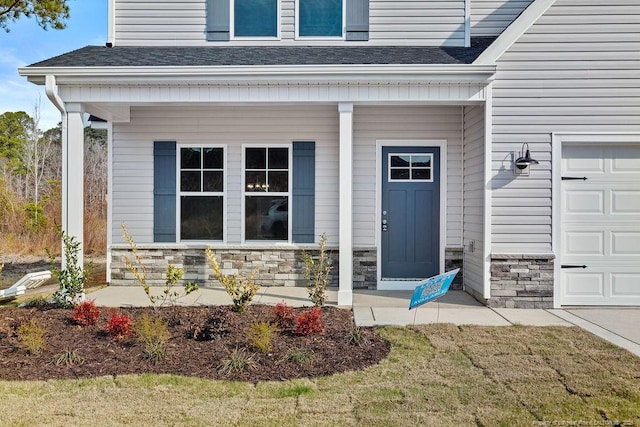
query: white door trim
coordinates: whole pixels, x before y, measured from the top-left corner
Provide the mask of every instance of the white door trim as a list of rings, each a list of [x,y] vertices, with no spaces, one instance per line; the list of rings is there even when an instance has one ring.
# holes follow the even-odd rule
[[[554,308],[561,308],[562,302],[563,285],[561,281],[561,267],[562,261],[561,252],[562,223],[561,219],[562,205],[561,189],[562,167],[562,150],[563,144],[576,144],[585,145],[592,144],[597,145],[604,144],[624,144],[637,143],[640,136],[640,132],[622,132],[618,133],[598,132],[554,132],[552,135],[552,251],[555,255],[554,268],[553,304]]]
[[[419,281],[395,281],[387,280],[383,281],[381,275],[381,228],[382,182],[382,147],[387,146],[430,147],[436,147],[440,149],[440,216],[439,225],[440,229],[439,236],[439,272],[443,274],[445,262],[446,230],[447,180],[447,140],[376,140],[376,191],[375,238],[377,251],[377,290],[413,290]]]

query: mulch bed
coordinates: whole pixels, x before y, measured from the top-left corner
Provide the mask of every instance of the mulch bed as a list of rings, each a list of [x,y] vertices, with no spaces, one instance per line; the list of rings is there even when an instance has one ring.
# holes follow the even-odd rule
[[[160,373],[215,379],[236,380],[252,382],[324,376],[340,372],[358,370],[377,363],[388,355],[391,346],[370,328],[361,328],[364,339],[358,346],[347,339],[354,328],[352,311],[333,307],[322,307],[322,314],[325,330],[323,334],[296,335],[291,327],[279,329],[272,342],[273,348],[266,354],[256,350],[244,333],[255,323],[274,320],[273,306],[252,305],[243,313],[234,312],[230,306],[195,307],[166,307],[154,312],[152,308],[122,308],[117,311],[130,315],[134,322],[146,313],[153,318],[158,315],[168,323],[170,336],[166,348],[166,357],[155,363],[145,356],[145,347],[133,337],[119,340],[104,333],[108,309],[101,308],[101,315],[96,325],[84,327],[76,325],[72,319],[72,311],[55,308],[0,308],[0,380],[36,380],[93,377],[109,375]],[[17,326],[33,318],[45,329],[45,349],[39,354],[31,354],[22,348],[16,334]],[[222,373],[219,367],[236,351],[251,356],[255,367],[244,372]],[[74,350],[81,360],[71,365],[54,363],[58,355]],[[288,356],[292,354],[312,355],[311,360],[305,363]],[[297,316],[304,309],[296,309]]]

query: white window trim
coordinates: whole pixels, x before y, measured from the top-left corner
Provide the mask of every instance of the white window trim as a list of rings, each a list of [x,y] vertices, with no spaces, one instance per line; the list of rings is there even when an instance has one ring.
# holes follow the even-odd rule
[[[242,244],[249,244],[255,246],[259,246],[263,245],[267,246],[280,245],[292,246],[292,198],[293,164],[293,144],[250,143],[251,144],[242,144],[241,149],[241,214],[241,240]],[[288,197],[288,232],[287,240],[247,240],[245,227],[246,217],[246,195],[266,195]],[[246,148],[288,148],[288,192],[257,193],[246,191]]]
[[[281,39],[281,0],[276,0],[276,36],[261,36],[263,37],[255,36],[257,37],[249,36],[235,36],[235,0],[230,0],[230,39],[236,41],[272,41]]]
[[[419,182],[434,182],[433,171],[433,153],[402,152],[391,152],[388,154],[387,165],[387,182],[393,183],[408,182],[406,183]],[[415,156],[417,155],[423,156],[427,155],[430,159],[430,167],[418,167],[418,169],[430,171],[430,179],[413,179],[410,175],[409,179],[391,179],[391,172],[393,168],[391,165],[391,156]],[[413,171],[413,167],[409,165],[409,171]],[[405,169],[403,168],[397,167],[395,169]]]
[[[295,40],[305,40],[303,41],[321,40],[325,41],[330,40],[346,40],[346,0],[342,0],[342,22],[341,26],[342,30],[342,35],[338,37],[332,36],[300,36],[299,33],[300,24],[299,23],[299,12],[300,8],[299,3],[300,0],[295,0],[295,7],[294,5],[295,13],[295,21],[294,25],[295,29],[295,35],[294,33]]]
[[[227,222],[228,218],[227,211],[227,183],[228,179],[227,154],[227,144],[189,143],[180,143],[176,145],[176,228],[176,240],[178,243],[201,244],[215,243],[218,244],[226,244],[227,240]],[[191,148],[189,147],[210,148],[223,148],[223,189],[222,193],[218,192],[182,192],[180,189],[180,176],[181,170],[180,166],[181,154],[181,148]],[[180,199],[182,195],[223,196],[223,235],[222,240],[181,240],[181,206]]]

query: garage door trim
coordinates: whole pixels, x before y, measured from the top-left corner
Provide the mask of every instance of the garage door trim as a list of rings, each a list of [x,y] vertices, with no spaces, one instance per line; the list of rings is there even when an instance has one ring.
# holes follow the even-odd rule
[[[618,133],[604,132],[557,132],[551,134],[552,140],[552,251],[556,257],[556,261],[554,264],[554,290],[553,304],[556,309],[562,307],[562,294],[561,269],[562,259],[561,255],[562,235],[561,199],[562,183],[562,148],[568,144],[577,145],[600,145],[604,144],[619,145],[627,145],[638,144],[640,140],[640,132],[622,132]]]

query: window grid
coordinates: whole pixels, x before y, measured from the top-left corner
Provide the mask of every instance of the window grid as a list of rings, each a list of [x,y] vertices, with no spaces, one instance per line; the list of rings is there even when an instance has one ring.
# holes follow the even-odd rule
[[[178,173],[177,184],[176,216],[178,241],[224,241],[225,230],[224,221],[226,207],[225,206],[225,147],[217,145],[189,144],[180,144],[177,148],[177,169]],[[184,173],[198,174],[197,188],[184,189],[185,184]],[[209,173],[220,173],[218,181],[213,184],[218,189],[206,191],[208,184],[204,177]],[[207,150],[210,154],[217,150],[218,159],[213,162],[219,162],[219,167],[209,167],[205,166]],[[184,157],[190,153],[198,153],[198,164],[183,166]],[[197,210],[200,208],[200,212],[189,212],[184,211],[185,205]],[[190,221],[201,221],[190,228],[184,224]],[[201,215],[208,212],[209,216],[216,214],[214,218],[209,217],[209,221],[202,221],[207,218]]]
[[[243,146],[244,159],[243,164],[244,169],[243,178],[243,213],[243,241],[280,241],[287,242],[291,241],[290,230],[290,212],[292,150],[290,145],[273,145],[268,147],[262,146]],[[285,150],[286,167],[275,167],[270,164],[270,158],[273,150]],[[260,151],[264,152],[264,167],[249,167],[250,157]],[[259,215],[258,223],[251,221],[251,215]],[[276,180],[272,179],[273,173],[280,174],[280,178]],[[259,174],[263,174],[263,180],[254,180]],[[273,189],[279,185],[279,191]]]
[[[433,182],[433,153],[389,153],[388,158],[388,173],[387,180],[390,182]]]

